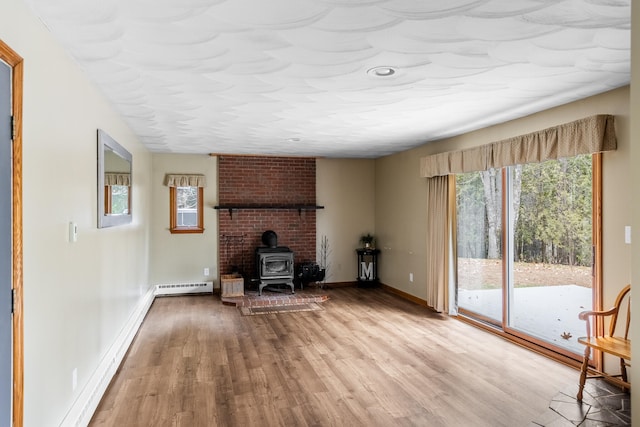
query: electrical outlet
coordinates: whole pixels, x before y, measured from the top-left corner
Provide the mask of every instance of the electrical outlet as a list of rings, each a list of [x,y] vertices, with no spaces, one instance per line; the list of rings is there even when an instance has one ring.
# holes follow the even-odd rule
[[[72,372],[72,391],[74,391],[76,389],[77,385],[77,368],[74,368]]]
[[[207,267],[205,267],[204,270],[204,276],[209,276],[210,272],[210,269]]]
[[[413,282],[414,278],[413,277],[413,273],[409,273],[409,281],[412,282]]]

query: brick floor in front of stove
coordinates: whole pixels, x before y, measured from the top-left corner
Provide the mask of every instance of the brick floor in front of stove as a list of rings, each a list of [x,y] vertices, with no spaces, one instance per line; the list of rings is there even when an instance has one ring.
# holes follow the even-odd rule
[[[287,292],[275,292],[264,289],[261,296],[257,291],[246,291],[244,296],[227,297],[223,296],[221,298],[222,302],[227,305],[259,307],[262,306],[288,305],[293,304],[303,304],[313,302],[321,303],[329,299],[328,294],[323,290],[317,287],[310,287],[302,290],[298,289],[294,294]]]

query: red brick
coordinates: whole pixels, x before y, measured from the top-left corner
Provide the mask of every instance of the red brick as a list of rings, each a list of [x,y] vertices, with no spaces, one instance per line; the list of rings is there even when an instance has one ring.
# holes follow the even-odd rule
[[[316,167],[315,159],[238,156],[221,156],[219,163],[219,204],[254,204],[270,206],[298,204],[316,205],[315,173]],[[223,210],[218,211],[219,219],[220,249],[220,274],[230,273],[232,264],[244,270],[245,276],[254,277],[254,252],[256,247],[262,246],[261,237],[263,232],[270,229],[277,232],[279,245],[291,248],[295,254],[295,262],[315,261],[316,253],[316,212],[279,209],[275,210],[234,210],[232,219],[227,211]],[[244,235],[244,244],[225,245],[224,235]]]

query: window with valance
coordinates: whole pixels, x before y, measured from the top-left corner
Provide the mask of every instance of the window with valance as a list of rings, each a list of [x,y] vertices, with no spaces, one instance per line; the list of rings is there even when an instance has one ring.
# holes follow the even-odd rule
[[[131,186],[131,175],[128,173],[122,173],[106,172],[104,180],[106,185]]]
[[[488,170],[529,163],[534,163],[586,154],[598,153],[616,149],[616,141],[614,116],[602,114],[589,117],[546,129],[468,149],[441,153],[423,157],[420,163],[420,175],[427,178],[428,228],[427,263],[429,267],[427,285],[427,303],[438,311],[456,312],[455,301],[449,298],[451,290],[448,285],[455,277],[456,272],[452,265],[455,261],[455,223],[455,193],[450,190],[456,186],[451,184],[456,174]]]
[[[206,185],[206,180],[204,175],[200,174],[167,174],[164,181],[165,185],[169,187],[170,195],[170,231],[172,234],[189,233],[204,233],[203,216],[203,189]]]
[[[421,158],[421,176],[428,178],[453,174],[487,170],[493,168],[498,169],[503,167],[575,156],[581,154],[589,154],[607,151],[616,150],[616,142],[614,116],[610,115],[596,115],[539,131],[464,150],[440,153]]]
[[[165,174],[165,185],[169,187],[206,187],[206,177],[202,174]]]

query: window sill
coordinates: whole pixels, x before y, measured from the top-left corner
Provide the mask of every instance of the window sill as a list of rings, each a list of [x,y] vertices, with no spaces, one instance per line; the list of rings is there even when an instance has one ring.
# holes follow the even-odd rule
[[[177,228],[169,229],[169,230],[171,234],[201,234],[204,232],[204,228],[194,227],[179,227],[181,228]]]

